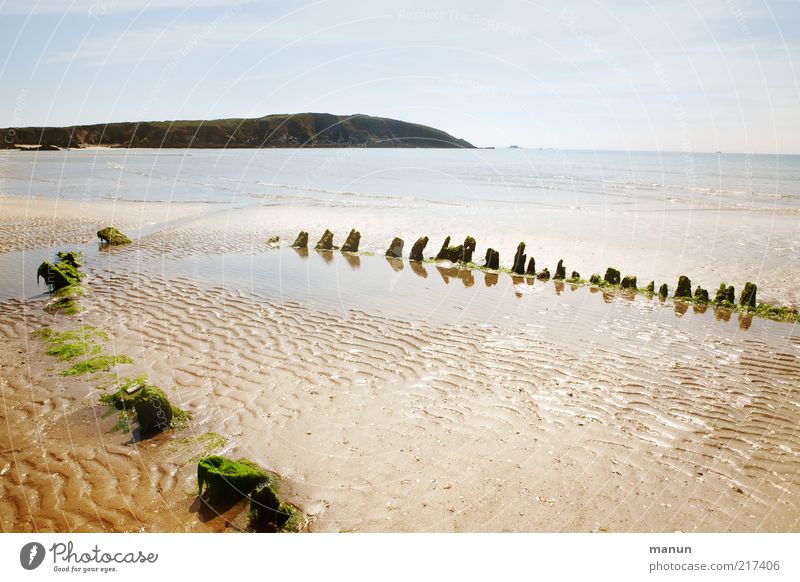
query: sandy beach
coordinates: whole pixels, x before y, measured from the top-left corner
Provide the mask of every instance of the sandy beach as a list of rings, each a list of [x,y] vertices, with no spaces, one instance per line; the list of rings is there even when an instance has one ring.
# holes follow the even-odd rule
[[[310,213],[306,220],[291,207],[266,208],[259,212],[195,205],[54,201],[5,197],[0,202],[0,260],[13,274],[0,303],[1,426],[0,431],[0,522],[4,531],[233,531],[241,527],[241,507],[214,516],[196,498],[196,459],[211,452],[251,459],[283,476],[282,494],[308,516],[308,531],[573,532],[771,531],[800,531],[800,399],[800,338],[796,326],[641,296],[624,296],[591,287],[522,279],[437,264],[384,259],[387,233],[362,227],[367,255],[297,251],[286,246],[301,227],[318,239],[323,218]],[[99,398],[116,380],[145,374],[194,418],[185,426],[140,441],[129,432],[111,432],[117,418]],[[97,374],[61,377],[66,364],[46,354],[37,329],[68,330],[84,325],[106,331],[105,352],[130,356],[134,361]],[[46,296],[33,287],[37,261],[63,249],[83,251],[87,290],[74,317],[45,312]],[[100,250],[93,232],[107,224],[116,224],[136,239],[133,245]],[[345,219],[334,212],[328,224],[343,241]],[[427,231],[433,254],[447,233]],[[271,249],[265,239],[279,233],[284,243]],[[479,253],[495,242],[478,238]]]

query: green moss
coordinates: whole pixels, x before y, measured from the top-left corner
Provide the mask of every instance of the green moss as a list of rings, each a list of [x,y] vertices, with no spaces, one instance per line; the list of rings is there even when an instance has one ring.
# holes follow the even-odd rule
[[[82,267],[82,255],[80,252],[72,251],[59,251],[57,254],[58,259],[71,265],[76,268]]]
[[[99,371],[105,371],[116,365],[123,364],[132,364],[133,360],[129,356],[123,355],[116,355],[112,356],[104,355],[96,355],[73,365],[59,374],[67,377],[88,374],[93,374]]]
[[[176,440],[175,443],[184,447],[199,447],[199,451],[191,458],[191,462],[197,462],[201,459],[210,455],[224,448],[228,442],[227,438],[215,432],[206,432],[199,435],[191,435]]]
[[[636,276],[629,276],[631,275],[625,277],[620,281],[620,285],[622,289],[631,290],[635,291],[638,289]]]
[[[124,410],[119,412],[116,423],[112,427],[109,432],[130,433],[130,414]]]
[[[756,301],[757,288],[756,284],[751,282],[747,282],[744,287],[741,293],[740,300],[740,305],[744,308],[752,309],[756,309],[757,305],[758,305]]]
[[[308,240],[309,234],[305,231],[301,231],[296,238],[292,245],[293,248],[300,248],[307,249],[308,245]]]
[[[223,456],[214,455],[203,458],[199,461],[197,470],[198,492],[201,496],[205,493],[210,503],[234,503],[247,497],[260,485],[271,481],[270,474],[253,462],[244,458],[235,461]]]
[[[47,313],[59,313],[63,315],[74,315],[81,312],[79,304],[72,298],[60,298],[50,303],[44,308]]]
[[[142,434],[150,434],[170,428],[177,428],[191,418],[191,413],[180,409],[172,404],[164,392],[155,385],[146,385],[123,402],[129,402],[133,407]]]
[[[796,309],[789,308],[782,306],[772,306],[767,304],[759,303],[755,310],[755,315],[764,318],[776,321],[789,322],[800,322],[800,315]]]
[[[334,234],[330,230],[326,229],[319,241],[317,243],[315,247],[316,250],[333,250],[333,244]]]
[[[49,328],[42,328],[34,333],[47,344],[46,353],[61,360],[69,360],[78,356],[98,354],[102,348],[98,345],[94,344],[92,340],[98,339],[107,340],[107,334],[90,326],[83,326],[77,329],[55,332]]]
[[[689,278],[681,274],[675,292],[675,298],[687,299],[691,299],[692,295],[691,282]]]
[[[97,237],[101,239],[105,243],[109,245],[123,245],[132,243],[132,240],[130,239],[116,228],[112,226],[104,228],[97,232]]]
[[[609,267],[606,272],[604,278],[605,282],[611,285],[619,285],[621,281],[620,274],[619,270]]]
[[[305,517],[301,511],[291,504],[280,500],[274,488],[274,482],[266,482],[257,486],[250,495],[250,525],[255,531],[264,532],[297,532],[305,526]]]

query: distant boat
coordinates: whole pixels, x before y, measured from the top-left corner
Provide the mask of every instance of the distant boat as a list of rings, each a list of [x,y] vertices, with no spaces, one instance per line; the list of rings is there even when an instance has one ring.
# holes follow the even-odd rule
[[[521,147],[517,145],[511,145],[507,147],[510,149],[518,149]]]

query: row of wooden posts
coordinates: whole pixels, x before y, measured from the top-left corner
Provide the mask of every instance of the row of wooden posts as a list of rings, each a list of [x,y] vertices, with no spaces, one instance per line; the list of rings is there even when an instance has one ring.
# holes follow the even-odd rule
[[[473,237],[467,236],[462,245],[450,246],[451,238],[447,235],[435,259],[439,261],[449,261],[453,263],[472,264],[476,243]],[[534,257],[528,258],[525,252],[526,246],[524,242],[520,242],[517,248],[511,269],[512,273],[522,276],[532,276],[542,280],[549,280],[552,276],[546,267],[537,273]],[[623,277],[617,269],[609,267],[601,280],[600,274],[593,274],[587,282],[597,285],[614,285],[626,290],[637,291],[637,278],[631,275]],[[361,236],[359,231],[352,229],[341,248],[333,245],[334,234],[327,228],[315,246],[316,250],[327,251],[339,249],[343,252],[358,252]],[[673,297],[707,303],[711,302],[708,291],[699,286],[692,292],[691,280],[687,277],[681,274]],[[722,282],[712,303],[733,306],[735,302],[735,288]],[[753,283],[747,282],[741,294],[739,303],[744,307],[755,308],[757,286]],[[408,258],[412,261],[424,261],[423,252],[429,241],[428,236],[422,236],[414,243]],[[563,260],[559,260],[553,279],[572,281],[578,283],[584,282],[577,271],[573,271],[568,280]],[[389,258],[403,258],[404,241],[398,237],[394,237],[384,255]],[[488,247],[485,255],[483,268],[493,270],[500,268],[498,251]],[[308,249],[309,234],[305,231],[301,231],[291,247]],[[663,298],[668,297],[668,287],[665,282],[658,288],[658,295]],[[647,293],[656,295],[655,282],[651,281],[643,290]]]

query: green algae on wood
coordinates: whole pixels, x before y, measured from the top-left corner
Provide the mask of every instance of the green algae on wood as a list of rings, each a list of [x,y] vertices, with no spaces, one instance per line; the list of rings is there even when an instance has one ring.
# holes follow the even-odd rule
[[[525,273],[525,269],[526,257],[525,250],[526,246],[524,242],[519,242],[513,261],[512,266],[512,271],[517,274],[521,275]]]
[[[307,249],[308,245],[308,240],[309,236],[307,231],[301,231],[298,235],[295,240],[291,246],[294,248],[298,248]]]
[[[619,285],[621,281],[620,275],[620,271],[614,268],[608,267],[603,280],[608,284],[613,285]]]
[[[652,281],[645,287],[645,293],[649,294],[650,295],[654,295],[655,293],[655,283],[656,282]]]
[[[686,299],[691,299],[692,295],[691,282],[689,278],[682,274],[680,277],[674,294],[675,298]]]
[[[592,284],[597,285],[601,283],[601,278],[599,274],[600,273],[595,273],[590,276],[589,282]]]
[[[709,294],[707,290],[703,288],[698,285],[695,290],[693,298],[695,302],[704,303],[709,303]]]
[[[637,290],[637,280],[636,276],[629,275],[621,279],[620,283],[621,289],[632,290]]]
[[[424,236],[419,238],[414,244],[411,251],[409,256],[409,260],[414,261],[423,261],[424,259],[423,254],[424,250],[427,245],[429,241],[428,236]]]
[[[473,254],[475,250],[476,246],[476,240],[471,236],[467,236],[462,246],[462,254],[459,260],[462,263],[467,264],[472,263],[473,258]]]
[[[499,252],[491,248],[488,248],[485,257],[485,263],[484,268],[495,270],[499,270]]]
[[[352,229],[348,235],[345,241],[340,250],[343,252],[358,252],[360,241],[361,235],[359,231]]]
[[[463,253],[463,245],[450,246],[451,237],[447,236],[444,241],[440,250],[434,259],[437,261],[448,261],[455,263],[461,261]]]
[[[109,226],[97,232],[97,237],[101,239],[105,244],[114,246],[117,245],[123,245],[132,243],[132,240],[113,226]]]
[[[668,287],[666,283],[664,283],[659,287],[659,291],[658,294],[661,299],[666,299],[668,295]]]
[[[59,251],[57,254],[58,259],[72,266],[76,269],[82,267],[82,256],[80,252],[74,251]]]
[[[563,259],[558,261],[555,273],[553,277],[554,280],[562,280],[566,278],[566,269],[563,263]]]
[[[757,307],[756,297],[757,291],[757,285],[751,282],[746,282],[740,296],[740,304],[743,308],[754,309]]]
[[[190,414],[174,406],[160,388],[152,385],[146,385],[135,393],[130,399],[130,403],[134,408],[137,420],[142,434],[150,434],[162,431],[175,425],[176,421],[189,419]]]
[[[334,234],[330,230],[326,229],[322,236],[317,243],[315,247],[316,250],[322,250],[326,251],[329,250],[333,250],[333,244]]]
[[[733,286],[729,286],[723,281],[716,292],[714,300],[715,304],[727,307],[732,307],[735,303],[735,290]]]
[[[245,499],[260,485],[270,482],[271,478],[270,474],[255,463],[245,458],[234,460],[218,455],[212,455],[199,460],[197,471],[198,492],[201,497],[204,493],[210,503],[233,503]]]
[[[291,504],[280,500],[274,488],[274,483],[271,481],[259,484],[250,494],[250,527],[257,532],[296,532],[302,529],[305,524],[305,517],[301,511]]]

